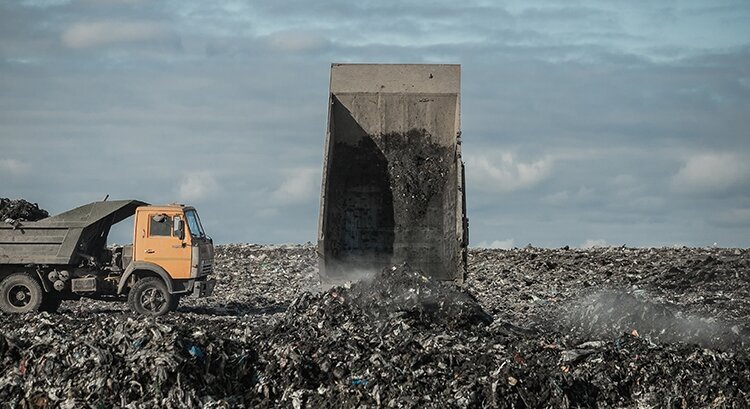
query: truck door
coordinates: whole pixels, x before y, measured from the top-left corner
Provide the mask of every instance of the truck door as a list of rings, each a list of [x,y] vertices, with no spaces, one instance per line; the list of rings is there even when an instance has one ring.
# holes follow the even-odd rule
[[[191,249],[188,238],[182,239],[176,236],[173,230],[174,217],[185,218],[180,214],[152,211],[154,212],[145,212],[144,217],[139,222],[140,231],[138,233],[136,251],[140,253],[136,255],[137,259],[153,263],[163,268],[173,279],[190,278]]]

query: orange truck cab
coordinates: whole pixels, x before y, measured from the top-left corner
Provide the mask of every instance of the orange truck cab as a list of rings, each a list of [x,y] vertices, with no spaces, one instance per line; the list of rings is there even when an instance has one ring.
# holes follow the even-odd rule
[[[130,286],[129,301],[134,310],[148,314],[150,311],[140,311],[143,307],[143,300],[131,300],[135,297],[145,297],[139,289],[138,282],[149,276],[161,278],[169,294],[170,302],[174,304],[170,309],[175,309],[180,296],[192,294],[204,298],[212,293],[215,281],[206,277],[213,272],[214,249],[212,239],[206,235],[197,212],[193,207],[180,204],[158,206],[142,206],[137,208],[135,213],[134,234],[132,249],[132,260],[127,266],[118,287],[118,293],[122,293],[126,288]],[[152,291],[146,291],[145,296],[154,295]]]

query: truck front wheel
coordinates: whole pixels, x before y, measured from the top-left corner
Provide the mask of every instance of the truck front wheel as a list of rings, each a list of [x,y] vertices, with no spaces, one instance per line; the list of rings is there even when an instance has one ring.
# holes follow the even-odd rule
[[[139,314],[153,316],[160,316],[169,312],[174,304],[174,296],[170,294],[165,283],[160,278],[154,277],[147,277],[139,280],[134,284],[129,293],[128,298],[130,309]]]
[[[13,273],[0,283],[0,310],[7,313],[24,313],[38,310],[42,302],[43,292],[39,282],[26,273]]]

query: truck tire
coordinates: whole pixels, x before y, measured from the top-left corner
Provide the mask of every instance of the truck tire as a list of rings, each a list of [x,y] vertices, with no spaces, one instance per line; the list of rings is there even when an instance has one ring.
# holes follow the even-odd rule
[[[38,311],[43,311],[51,313],[56,313],[61,305],[62,301],[61,297],[57,295],[49,293],[47,293],[43,296],[41,304]]]
[[[169,293],[166,285],[162,279],[155,277],[146,277],[137,281],[131,289],[128,296],[128,301],[130,309],[135,312],[143,315],[154,316],[160,316],[168,313],[174,304],[173,295]]]
[[[44,293],[38,281],[27,273],[13,273],[0,283],[0,310],[7,313],[25,313],[39,310],[42,301]]]

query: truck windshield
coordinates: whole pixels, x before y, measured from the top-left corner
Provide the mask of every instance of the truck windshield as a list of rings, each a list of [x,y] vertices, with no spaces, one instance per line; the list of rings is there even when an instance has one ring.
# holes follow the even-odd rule
[[[206,237],[206,236],[197,213],[195,210],[186,210],[185,214],[190,232],[191,236],[196,237]]]

